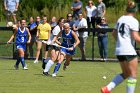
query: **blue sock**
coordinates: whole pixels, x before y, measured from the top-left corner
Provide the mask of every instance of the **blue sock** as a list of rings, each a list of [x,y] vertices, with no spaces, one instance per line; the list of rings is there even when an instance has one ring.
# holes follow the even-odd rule
[[[124,79],[123,74],[120,74],[116,75],[114,79],[107,85],[108,90],[110,91],[114,88],[119,84],[123,82],[125,78]]]
[[[20,62],[21,60],[22,67],[25,67],[25,62],[24,57],[20,57]]]
[[[57,73],[61,65],[60,63],[57,63],[54,69],[54,72],[52,73]]]
[[[15,65],[18,66],[20,62],[20,58],[18,57]]]

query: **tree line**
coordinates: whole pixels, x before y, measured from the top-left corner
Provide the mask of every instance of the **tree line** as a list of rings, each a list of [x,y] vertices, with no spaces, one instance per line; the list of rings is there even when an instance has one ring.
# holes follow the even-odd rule
[[[73,1],[74,0],[20,0],[20,2],[19,9],[17,14],[19,18],[29,18],[30,16],[34,16],[47,14],[50,19],[52,17],[50,16],[54,16],[58,17],[62,16],[66,16],[66,14],[72,12],[70,9],[71,5]],[[106,7],[114,10],[117,15],[121,10],[123,10],[125,7],[126,2],[127,4],[127,0],[103,0],[103,1],[106,5]],[[3,5],[3,1],[5,0],[0,0],[1,5],[0,6],[1,10],[0,11],[0,16],[3,20],[5,17],[5,15]],[[83,6],[84,8],[87,4],[88,0],[81,0],[83,2]],[[93,0],[96,6],[97,3],[97,0]],[[138,0],[137,0],[135,1],[140,1]]]

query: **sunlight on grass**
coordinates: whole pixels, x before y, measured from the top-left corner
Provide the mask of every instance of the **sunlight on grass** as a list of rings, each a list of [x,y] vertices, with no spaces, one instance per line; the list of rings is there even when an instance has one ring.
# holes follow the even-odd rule
[[[8,60],[0,60],[0,78],[1,85],[0,83],[0,89],[1,93],[100,93],[100,88],[108,83],[115,75],[121,71],[118,63],[114,62],[108,63],[110,62],[105,63],[101,62],[71,62],[70,66],[69,67],[66,71],[63,71],[62,68],[63,64],[61,67],[57,77],[56,78],[48,77],[42,75],[41,62],[37,64],[34,64],[32,60],[26,60],[29,70],[22,70],[21,63],[19,70],[14,70],[14,68],[13,66],[15,62],[15,60],[10,60],[6,59]],[[124,93],[125,91],[125,87],[126,83],[124,82],[113,90],[113,93]],[[140,87],[139,88],[140,80],[139,82],[140,76],[140,74],[138,74],[138,82],[137,84],[138,86],[135,93],[139,93]],[[50,71],[50,75],[53,71],[54,66],[53,66]],[[103,79],[101,78],[105,75],[107,78],[108,79]]]

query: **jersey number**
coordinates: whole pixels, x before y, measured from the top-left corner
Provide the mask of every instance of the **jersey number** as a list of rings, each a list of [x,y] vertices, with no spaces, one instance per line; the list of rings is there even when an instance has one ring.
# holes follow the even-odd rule
[[[119,33],[123,36],[125,32],[124,29],[125,24],[123,22],[119,28]]]
[[[24,37],[21,37],[21,42],[24,42]]]

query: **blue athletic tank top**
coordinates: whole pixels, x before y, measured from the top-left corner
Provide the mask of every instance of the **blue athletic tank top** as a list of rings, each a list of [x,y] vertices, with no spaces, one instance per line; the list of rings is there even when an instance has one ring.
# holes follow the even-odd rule
[[[75,42],[75,39],[72,34],[72,30],[70,30],[70,31],[67,35],[63,29],[62,33],[62,37],[63,39],[62,46],[63,46],[68,48],[73,46]]]
[[[17,33],[16,34],[16,43],[26,43],[27,41],[27,36],[28,34],[26,28],[25,26],[22,32],[19,26]]]

